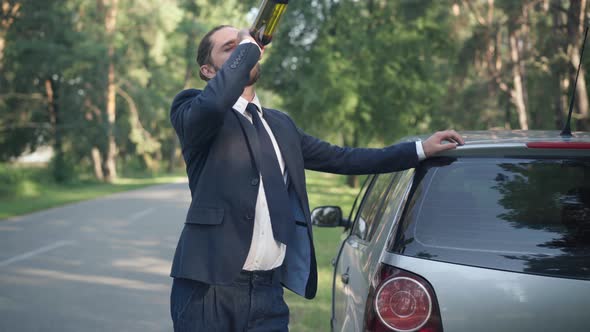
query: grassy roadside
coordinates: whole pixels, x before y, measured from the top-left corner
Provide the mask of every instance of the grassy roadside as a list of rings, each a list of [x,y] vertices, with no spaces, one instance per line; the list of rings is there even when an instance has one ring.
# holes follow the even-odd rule
[[[12,181],[17,184],[10,188],[0,188],[0,219],[32,212],[69,203],[90,199],[118,192],[135,189],[155,184],[184,180],[185,174],[159,176],[140,178],[122,178],[113,184],[107,184],[88,181],[82,181],[61,185],[46,180],[49,175],[42,170],[18,170],[26,173],[18,175],[18,181]],[[343,228],[314,228],[314,241],[318,266],[318,291],[315,299],[307,300],[287,290],[285,292],[285,297],[291,311],[290,330],[294,332],[321,331],[329,331],[329,323],[331,312],[331,286],[333,269],[330,261],[335,257],[342,235]],[[307,172],[307,187],[311,208],[324,205],[335,205],[343,207],[344,216],[347,216],[358,190],[347,187],[343,176],[312,172]]]
[[[285,297],[290,309],[290,331],[296,332],[319,331],[329,331],[331,311],[331,291],[333,271],[331,260],[335,257],[343,232],[343,228],[314,228],[314,242],[318,267],[318,291],[315,299],[307,300],[287,290],[285,292]],[[345,177],[315,172],[307,172],[307,187],[311,208],[324,205],[336,205],[342,207],[345,216],[347,217],[358,190],[347,187],[344,183]]]
[[[50,175],[46,169],[38,168],[11,169],[4,166],[0,170],[1,187],[0,192],[0,220],[10,217],[29,213],[66,204],[95,198],[118,192],[136,189],[151,185],[174,182],[183,180],[185,176],[180,174],[148,176],[135,178],[119,178],[115,183],[109,184],[88,180],[81,180],[64,184],[55,183],[50,180]]]

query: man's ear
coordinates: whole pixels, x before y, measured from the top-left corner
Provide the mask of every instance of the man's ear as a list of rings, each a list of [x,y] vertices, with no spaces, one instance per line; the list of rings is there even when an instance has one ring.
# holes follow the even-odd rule
[[[212,79],[216,74],[216,70],[215,70],[214,66],[213,66],[209,64],[206,64],[202,66],[201,65],[200,70],[201,74],[208,78],[208,79]]]

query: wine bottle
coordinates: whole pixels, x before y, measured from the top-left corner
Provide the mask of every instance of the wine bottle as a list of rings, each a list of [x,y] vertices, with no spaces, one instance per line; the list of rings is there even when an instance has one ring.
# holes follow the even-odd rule
[[[262,48],[270,43],[277,28],[278,24],[288,5],[288,0],[262,0],[258,14],[249,32]]]

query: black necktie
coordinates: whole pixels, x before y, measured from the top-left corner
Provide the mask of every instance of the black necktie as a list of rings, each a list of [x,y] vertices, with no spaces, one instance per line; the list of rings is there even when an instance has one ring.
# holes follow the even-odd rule
[[[258,136],[261,157],[258,166],[262,179],[267,200],[274,238],[282,243],[287,244],[288,240],[294,229],[294,220],[290,206],[290,202],[284,180],[277,157],[276,153],[269,135],[262,122],[258,113],[258,109],[255,104],[249,103],[246,109],[252,117],[252,121]]]

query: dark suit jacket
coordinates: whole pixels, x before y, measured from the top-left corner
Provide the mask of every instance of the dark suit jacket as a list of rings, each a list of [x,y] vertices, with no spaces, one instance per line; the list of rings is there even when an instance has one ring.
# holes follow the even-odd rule
[[[249,73],[260,57],[259,49],[253,44],[243,44],[238,46],[213,79],[209,81],[203,91],[192,89],[182,91],[174,99],[171,109],[171,121],[181,142],[182,152],[186,163],[192,200],[173,260],[171,276],[191,279],[218,285],[229,284],[240,272],[246,259],[252,238],[256,199],[258,194],[259,174],[255,165],[258,144],[255,129],[247,119],[231,108],[241,95],[249,79]],[[308,298],[313,298],[316,292],[317,276],[313,245],[308,198],[306,192],[304,169],[343,174],[358,174],[390,172],[415,167],[418,162],[415,143],[403,143],[380,149],[348,148],[335,146],[306,134],[296,126],[289,116],[276,110],[263,108],[263,115],[272,130],[283,156],[291,183],[290,192],[302,215],[299,228],[295,245],[288,245],[283,274],[283,285]]]

